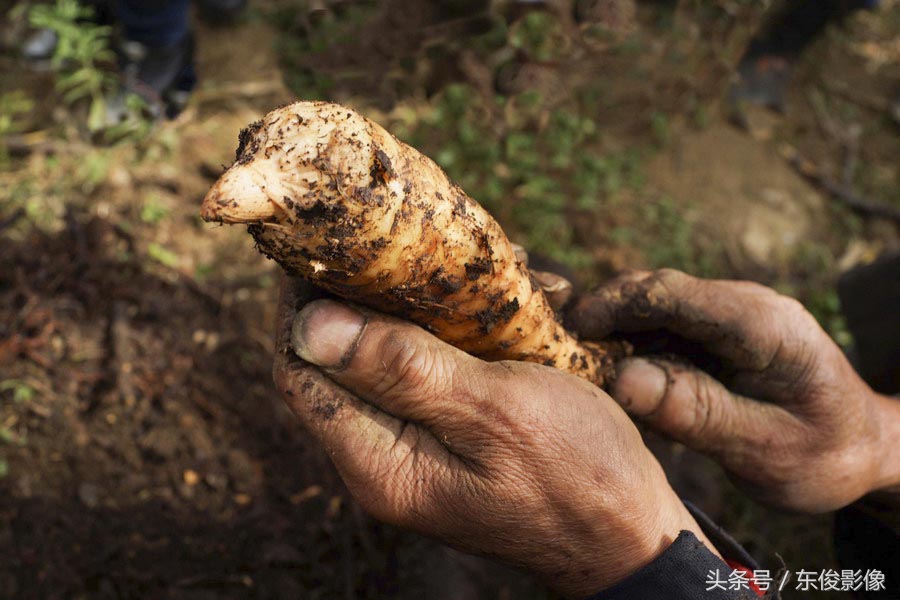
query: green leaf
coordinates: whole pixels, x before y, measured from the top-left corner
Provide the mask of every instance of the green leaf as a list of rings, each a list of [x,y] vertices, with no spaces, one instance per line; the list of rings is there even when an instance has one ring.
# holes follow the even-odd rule
[[[96,132],[101,130],[105,124],[105,120],[106,106],[103,98],[99,96],[92,98],[90,106],[87,124],[88,128],[91,132]]]
[[[13,394],[12,398],[15,403],[19,404],[31,401],[35,394],[35,390],[26,383],[20,380],[12,379],[0,382],[0,392],[12,390]]]
[[[148,245],[148,255],[153,259],[166,266],[174,268],[179,263],[179,258],[177,254],[170,250],[156,243],[152,243]]]

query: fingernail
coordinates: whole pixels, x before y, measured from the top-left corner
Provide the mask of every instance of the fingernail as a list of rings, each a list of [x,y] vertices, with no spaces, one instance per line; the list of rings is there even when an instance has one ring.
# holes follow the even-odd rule
[[[308,304],[297,314],[292,325],[291,342],[296,354],[305,361],[324,368],[337,368],[348,362],[366,324],[366,318],[359,312],[342,304],[329,300],[318,300]]]
[[[663,369],[651,362],[640,358],[629,358],[618,363],[616,379],[610,392],[615,401],[627,410],[641,413],[643,407],[656,407],[666,392],[667,380],[667,374]]]

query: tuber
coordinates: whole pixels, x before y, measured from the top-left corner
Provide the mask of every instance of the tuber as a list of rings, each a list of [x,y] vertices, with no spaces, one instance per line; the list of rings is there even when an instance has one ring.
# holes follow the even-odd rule
[[[580,343],[564,329],[525,266],[516,260],[512,246],[496,221],[444,173],[432,160],[400,141],[372,121],[343,106],[322,102],[298,102],[273,111],[241,132],[235,161],[204,198],[200,214],[207,221],[248,224],[259,250],[289,271],[340,297],[415,322],[456,347],[487,360],[513,359],[537,362],[572,372],[602,386],[609,376],[619,345]]]

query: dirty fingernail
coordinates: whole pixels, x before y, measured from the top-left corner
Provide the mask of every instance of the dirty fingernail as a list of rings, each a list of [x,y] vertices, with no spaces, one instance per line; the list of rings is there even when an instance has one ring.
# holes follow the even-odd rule
[[[366,324],[366,318],[354,309],[330,300],[319,300],[308,304],[298,313],[293,322],[291,337],[291,343],[298,356],[304,360],[318,366],[326,368],[338,368],[349,360]]]
[[[630,358],[618,363],[616,380],[611,389],[611,396],[626,410],[640,415],[652,412],[661,402],[666,391],[667,381],[667,376],[664,370],[652,362],[639,358]]]

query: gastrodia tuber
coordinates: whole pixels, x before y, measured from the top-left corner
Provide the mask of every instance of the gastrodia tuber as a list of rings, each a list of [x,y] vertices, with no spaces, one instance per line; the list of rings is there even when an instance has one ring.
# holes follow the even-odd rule
[[[273,111],[241,132],[235,161],[204,198],[200,215],[207,221],[247,224],[260,250],[291,272],[340,297],[416,322],[454,346],[487,360],[513,359],[537,362],[575,373],[602,386],[609,374],[617,346],[577,342],[557,320],[542,291],[519,261],[499,225],[430,159],[394,137],[379,125],[340,105],[321,102],[299,102]]]

